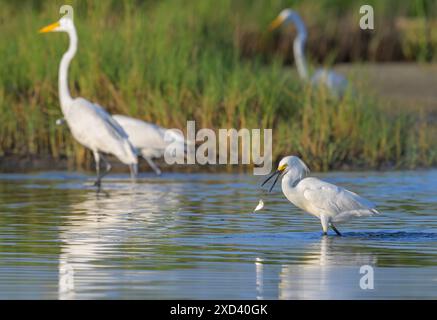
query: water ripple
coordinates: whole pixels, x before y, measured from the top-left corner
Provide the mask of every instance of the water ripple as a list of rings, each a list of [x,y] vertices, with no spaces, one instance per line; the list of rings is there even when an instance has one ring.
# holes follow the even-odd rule
[[[0,298],[249,298],[282,298],[436,298],[437,236],[437,195],[437,170],[426,171],[342,173],[322,174],[324,179],[347,187],[374,201],[383,214],[377,217],[355,220],[339,227],[344,236],[322,236],[320,222],[294,207],[284,198],[279,189],[268,196],[259,189],[259,178],[244,175],[222,174],[164,174],[160,179],[145,173],[134,185],[123,175],[114,175],[105,181],[103,194],[97,195],[92,185],[93,176],[61,172],[0,175]],[[356,289],[359,278],[359,267],[366,264],[376,267],[378,290],[367,292]],[[254,214],[253,210],[261,196],[265,200],[266,208]]]

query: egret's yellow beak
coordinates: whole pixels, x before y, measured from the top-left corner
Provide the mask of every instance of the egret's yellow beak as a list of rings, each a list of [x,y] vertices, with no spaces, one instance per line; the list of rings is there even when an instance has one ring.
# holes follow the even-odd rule
[[[274,20],[273,20],[268,29],[270,31],[272,31],[279,27],[283,22],[284,19],[280,16],[279,16]]]
[[[284,171],[287,166],[287,164],[282,164],[284,165],[279,166],[277,170],[281,172]]]
[[[40,33],[45,33],[54,31],[54,30],[60,26],[60,25],[59,21],[56,22],[51,24],[47,26],[40,29],[39,32]]]

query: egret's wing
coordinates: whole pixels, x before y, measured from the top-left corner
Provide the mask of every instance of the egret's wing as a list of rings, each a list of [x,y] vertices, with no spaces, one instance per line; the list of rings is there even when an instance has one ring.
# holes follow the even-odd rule
[[[82,144],[91,149],[115,155],[122,163],[131,164],[137,162],[135,151],[128,140],[126,133],[120,125],[112,119],[110,115],[100,106],[92,103],[82,98],[75,98],[66,116],[66,119],[74,137]]]
[[[316,86],[326,86],[331,92],[337,96],[343,96],[348,86],[348,82],[346,78],[342,75],[334,72],[335,71],[324,69],[318,69],[313,76],[311,80],[311,83]]]
[[[172,130],[168,130],[159,126],[148,122],[122,115],[114,115],[113,117],[123,128],[127,133],[131,142],[135,148],[139,149],[144,156],[154,157],[158,157],[162,156],[165,149],[169,144],[175,141],[179,143],[184,147],[184,136]]]
[[[348,82],[346,78],[342,75],[334,72],[335,71],[330,71],[328,72],[327,81],[328,87],[332,88],[336,88],[341,90],[345,90],[348,84]]]
[[[100,106],[92,103],[82,98],[75,98],[66,118],[67,122],[76,129],[75,131],[81,130],[84,135],[95,138],[110,139],[110,138],[117,139],[123,139],[127,138],[127,134],[120,125],[118,125],[104,109]]]
[[[103,107],[96,103],[95,103],[93,104],[92,104],[98,114],[117,132],[120,136],[124,138],[128,138],[128,135],[121,125],[116,121],[113,118]]]
[[[127,133],[131,141],[136,148],[149,148],[160,149],[165,147],[164,138],[165,129],[162,128],[154,124],[137,119],[121,115],[112,115],[116,122],[120,124]]]
[[[303,188],[303,193],[304,197],[309,204],[317,208],[322,212],[331,215],[335,214],[332,221],[341,221],[353,216],[362,216],[374,214],[378,212],[374,209],[375,205],[369,201],[348,190],[320,180],[315,178],[307,178],[301,181],[303,185],[298,187]]]
[[[316,71],[311,78],[311,84],[316,86],[322,84],[326,83],[327,73],[325,69],[317,69]]]

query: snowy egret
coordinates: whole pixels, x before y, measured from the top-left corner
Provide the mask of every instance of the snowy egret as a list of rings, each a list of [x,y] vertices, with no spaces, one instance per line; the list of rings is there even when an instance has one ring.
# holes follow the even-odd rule
[[[269,191],[271,191],[279,178],[283,176],[282,183],[282,190],[287,199],[296,206],[320,219],[322,226],[323,232],[326,236],[329,225],[338,235],[342,235],[336,228],[334,223],[347,221],[353,217],[370,216],[380,213],[375,208],[374,204],[352,192],[345,189],[313,177],[306,177],[309,173],[309,169],[302,160],[295,156],[287,156],[281,160],[276,171],[271,174],[263,183],[262,186],[269,181],[272,177],[277,176]]]
[[[309,79],[308,69],[304,52],[304,50],[307,38],[307,31],[304,23],[299,15],[294,11],[290,9],[284,9],[271,24],[269,29],[272,31],[280,26],[284,24],[292,23],[296,26],[297,32],[297,36],[294,41],[293,46],[294,57],[299,76],[303,81],[307,82]],[[311,78],[310,83],[315,86],[325,86],[334,97],[341,98],[347,90],[348,84],[347,79],[343,76],[334,72],[335,71],[324,69],[318,69]]]
[[[63,5],[60,9],[60,14],[65,14],[60,20],[41,29],[39,33],[56,32],[66,32],[69,37],[69,48],[63,56],[59,68],[59,94],[61,110],[74,138],[80,143],[92,151],[96,164],[97,179],[95,184],[100,190],[101,180],[110,171],[111,167],[110,163],[103,157],[102,153],[111,154],[115,156],[123,163],[129,165],[132,177],[137,174],[137,166],[138,162],[136,152],[134,148],[128,140],[128,136],[121,126],[99,105],[80,97],[75,98],[71,97],[68,86],[68,71],[69,65],[76,53],[78,39],[73,20],[73,8],[68,5]],[[100,174],[100,163],[101,159],[106,165],[106,171]]]

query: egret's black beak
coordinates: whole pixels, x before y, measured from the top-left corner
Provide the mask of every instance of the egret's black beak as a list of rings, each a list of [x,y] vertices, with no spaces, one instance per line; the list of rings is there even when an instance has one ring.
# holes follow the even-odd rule
[[[282,171],[278,170],[277,170],[271,174],[262,184],[261,186],[264,186],[269,180],[275,176],[276,176],[276,178],[271,186],[269,190],[269,192],[271,192],[279,178]]]

